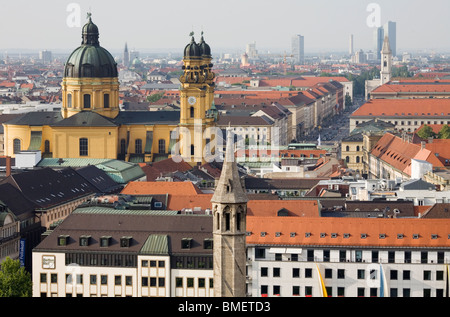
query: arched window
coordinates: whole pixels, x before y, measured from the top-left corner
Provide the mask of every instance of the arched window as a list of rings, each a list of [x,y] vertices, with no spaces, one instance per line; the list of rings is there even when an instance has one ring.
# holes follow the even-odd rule
[[[126,141],[125,139],[121,139],[120,144],[120,152],[121,154],[125,154],[126,152]]]
[[[142,154],[142,140],[140,139],[136,139],[135,142],[135,154]]]
[[[231,218],[230,207],[228,206],[226,206],[223,212],[225,220],[225,231],[230,231],[231,229]]]
[[[44,152],[46,153],[50,153],[50,142],[49,140],[45,140],[44,145]]]
[[[159,154],[165,154],[166,152],[166,143],[164,139],[160,139],[158,142],[158,150]]]
[[[348,156],[346,156],[346,163],[349,163],[350,161],[350,157]]]
[[[356,163],[360,163],[360,158],[358,155],[356,158]]]
[[[350,151],[350,147],[348,146],[346,146],[346,150],[347,152]]]
[[[88,156],[88,139],[86,138],[80,138],[79,141],[79,155],[82,156]]]
[[[356,149],[358,151],[360,151],[360,146],[357,146]]]
[[[192,143],[191,146],[191,156],[195,155],[195,147]]]
[[[190,107],[190,117],[193,118],[195,117],[195,108],[194,107]]]
[[[67,106],[68,108],[72,108],[72,94],[68,94],[67,97]]]
[[[19,139],[14,139],[13,142],[13,148],[14,154],[19,153],[21,150],[21,140]]]
[[[84,108],[91,108],[91,95],[89,94],[84,94],[83,99],[84,97]]]

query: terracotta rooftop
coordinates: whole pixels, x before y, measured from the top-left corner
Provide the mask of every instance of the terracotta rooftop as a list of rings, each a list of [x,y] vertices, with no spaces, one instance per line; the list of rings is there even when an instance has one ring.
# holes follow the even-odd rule
[[[435,117],[450,116],[450,99],[444,98],[437,99],[437,98],[432,99],[426,98],[418,99],[374,99],[370,100],[364,104],[351,115],[351,117],[378,117],[382,118],[383,116],[390,117],[394,116],[399,117],[416,117],[420,116],[431,117]]]
[[[424,247],[431,248],[450,247],[450,222],[439,219],[396,218],[344,218],[326,217],[322,218],[306,217],[247,217],[247,232],[252,232],[247,238],[247,244],[254,244],[295,246],[333,246],[384,247]]]

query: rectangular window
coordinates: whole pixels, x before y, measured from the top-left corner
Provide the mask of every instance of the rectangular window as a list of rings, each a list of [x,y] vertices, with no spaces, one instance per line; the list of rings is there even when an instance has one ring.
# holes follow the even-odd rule
[[[107,280],[107,275],[101,275],[101,285],[107,285],[107,282],[108,278]]]
[[[274,267],[273,270],[273,277],[280,277],[280,268],[278,267]]]
[[[300,276],[300,269],[298,268],[293,268],[292,271],[292,277],[295,278],[299,278]]]
[[[121,286],[122,284],[121,279],[121,275],[116,275],[115,278],[115,285],[117,286]]]
[[[84,97],[84,108],[91,108],[91,95],[89,94],[84,94],[83,99]]]
[[[125,279],[125,284],[128,286],[132,286],[132,276],[126,276]]]
[[[337,278],[340,279],[344,279],[345,277],[345,270],[343,269],[338,269],[337,272]]]
[[[142,280],[142,286],[148,286],[148,277],[142,277],[141,282]]]
[[[109,99],[110,95],[108,94],[104,94],[104,108],[109,108],[110,106],[110,97]]]
[[[88,156],[88,139],[86,138],[80,138],[79,141],[79,155],[82,156]]]
[[[408,270],[404,270],[403,273],[403,280],[410,280],[410,271]]]
[[[68,108],[72,108],[72,94],[68,94],[67,97],[67,106]]]
[[[300,294],[300,287],[298,286],[293,286],[292,295],[295,296],[299,296]]]
[[[312,276],[312,269],[310,268],[305,268],[305,278],[311,278]]]
[[[57,283],[57,274],[55,273],[53,273],[50,275],[51,279],[51,283]]]
[[[178,276],[175,280],[175,286],[178,287],[183,287],[183,278],[179,277]]]
[[[45,273],[41,273],[40,276],[40,282],[43,283],[47,283],[47,274]]]
[[[363,269],[358,269],[357,272],[357,278],[360,279],[365,279],[365,270]]]
[[[90,284],[92,285],[96,285],[97,283],[97,275],[90,275]]]
[[[431,271],[427,270],[426,270],[424,271],[423,272],[423,279],[426,280],[431,280]]]
[[[267,277],[268,275],[268,268],[266,267],[261,267],[261,277]]]

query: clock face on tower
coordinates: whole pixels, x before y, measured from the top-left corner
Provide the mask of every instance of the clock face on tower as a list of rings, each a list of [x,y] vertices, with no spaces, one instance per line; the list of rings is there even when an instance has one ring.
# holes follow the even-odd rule
[[[196,98],[192,96],[188,98],[188,102],[190,105],[194,105],[196,102]]]

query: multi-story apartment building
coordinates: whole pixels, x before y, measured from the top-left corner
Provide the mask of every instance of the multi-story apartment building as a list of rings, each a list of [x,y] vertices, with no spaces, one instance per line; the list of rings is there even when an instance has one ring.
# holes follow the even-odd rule
[[[79,208],[62,223],[33,250],[33,297],[102,297],[150,297],[208,297],[213,295],[212,244],[212,218],[208,215],[177,215],[178,212],[142,210],[120,210],[112,208],[90,206],[83,208]]]
[[[292,297],[290,296],[313,297],[329,296],[336,297],[438,297],[447,296],[448,286],[448,264],[450,257],[449,222],[438,219],[339,218],[267,217],[248,217],[247,222],[247,252],[248,256],[247,279],[247,295],[255,297],[268,296]]]

